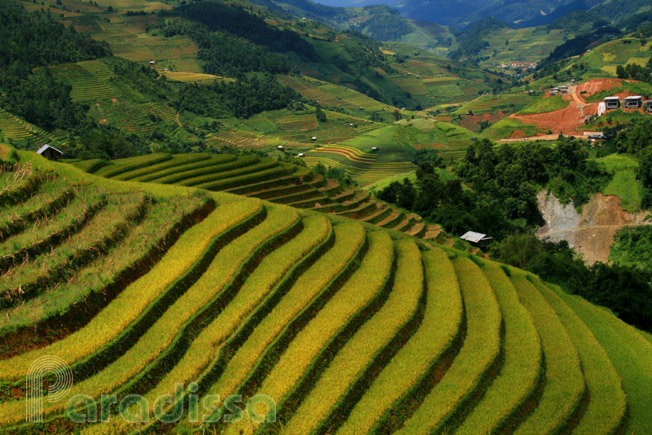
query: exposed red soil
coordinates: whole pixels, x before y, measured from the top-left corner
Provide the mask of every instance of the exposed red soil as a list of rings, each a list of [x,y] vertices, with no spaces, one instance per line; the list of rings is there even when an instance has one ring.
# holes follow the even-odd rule
[[[463,116],[459,124],[461,126],[468,129],[476,132],[480,130],[480,122],[484,121],[488,121],[493,124],[497,122],[507,116],[504,112],[500,111],[494,113],[486,113],[479,115],[467,115]]]
[[[517,130],[514,130],[510,136],[510,138],[521,138],[525,137],[525,131],[521,129]]]
[[[583,99],[584,96],[589,96],[594,95],[600,93],[604,91],[608,91],[612,89],[621,85],[623,81],[633,83],[638,82],[634,80],[610,79],[594,79],[584,83],[577,86],[577,94]]]
[[[583,104],[579,97],[574,92],[573,87],[570,94],[563,95],[563,100],[571,102],[566,108],[556,111],[543,113],[522,115],[511,115],[510,118],[516,119],[526,124],[535,125],[540,129],[552,131],[553,134],[562,133],[574,133],[584,125],[586,116],[597,113],[597,103]],[[517,137],[514,132],[510,137],[513,138]],[[588,107],[594,105],[595,107]]]
[[[551,112],[535,114],[519,115],[511,115],[510,118],[516,119],[526,124],[534,125],[543,130],[549,130],[554,134],[564,133],[565,134],[580,135],[585,125],[585,120],[587,116],[593,116],[597,114],[599,103],[587,103],[586,97],[610,90],[620,86],[624,82],[636,83],[632,80],[612,79],[594,79],[571,88],[569,94],[563,94],[563,100],[571,102],[566,108]],[[623,99],[626,97],[636,95],[630,92],[620,92],[612,95]],[[509,138],[515,139],[520,131],[516,131]],[[637,111],[644,112],[643,109],[630,111]]]

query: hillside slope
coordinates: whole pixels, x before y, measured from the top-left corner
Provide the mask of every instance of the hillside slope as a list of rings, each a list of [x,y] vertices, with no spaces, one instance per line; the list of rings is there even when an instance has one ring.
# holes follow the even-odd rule
[[[512,432],[613,433],[624,429],[641,434],[652,431],[649,415],[652,386],[652,342],[608,312],[548,286],[531,274],[351,220],[224,193],[211,193],[187,187],[109,180],[1,146],[0,158],[20,162],[3,164],[0,199],[3,214],[0,264],[2,296],[0,422],[5,433],[63,432],[120,433],[141,429],[174,433],[200,424],[191,412],[167,420],[162,414],[184,403],[204,404],[198,412],[226,433],[335,433],[459,431],[463,433]],[[69,365],[75,381],[67,397],[77,394],[76,425],[65,414],[64,401],[43,400],[44,423],[25,423],[25,378],[29,365],[44,355],[54,355]],[[124,402],[123,415],[152,417],[135,426],[114,413],[100,424],[92,412],[102,394],[114,394],[117,402],[131,394],[143,395],[147,402]],[[155,402],[154,398],[177,391],[176,399]],[[243,398],[215,402],[216,394],[225,399],[234,392]]]

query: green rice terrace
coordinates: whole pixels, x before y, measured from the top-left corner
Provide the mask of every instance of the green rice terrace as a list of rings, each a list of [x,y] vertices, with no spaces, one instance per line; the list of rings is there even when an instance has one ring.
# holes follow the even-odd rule
[[[174,155],[162,153],[110,162],[54,163],[28,152],[2,145],[0,181],[0,424],[4,434],[51,433],[286,433],[290,434],[431,433],[576,433],[581,434],[652,433],[652,338],[617,319],[612,313],[548,284],[533,274],[441,246],[379,224],[395,213],[358,216],[365,203],[346,205],[360,195],[294,167],[250,155],[200,154]],[[42,420],[25,420],[31,398],[27,374],[31,364],[45,356],[56,356],[75,379],[63,399],[48,389],[40,405]],[[45,377],[50,388],[60,379]]]
[[[402,211],[382,201],[377,200],[364,190],[341,185],[334,180],[326,179],[304,167],[278,161],[274,158],[249,155],[215,154],[201,153],[173,155],[166,153],[157,153],[113,161],[92,160],[73,162],[74,166],[96,175],[119,180],[188,186],[214,191],[221,191],[263,199],[276,203],[356,219],[385,228],[404,232],[419,237],[435,238],[442,231],[438,226],[425,224],[420,216]]]

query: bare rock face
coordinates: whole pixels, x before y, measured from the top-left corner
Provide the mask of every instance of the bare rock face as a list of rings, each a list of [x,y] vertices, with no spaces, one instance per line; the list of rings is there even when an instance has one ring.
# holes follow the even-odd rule
[[[648,212],[630,214],[622,209],[619,198],[615,196],[605,196],[599,193],[591,195],[589,202],[582,207],[581,213],[577,211],[572,201],[567,204],[563,204],[551,193],[541,189],[537,196],[539,207],[545,221],[545,225],[539,228],[536,234],[541,240],[547,240],[556,242],[564,240],[581,255],[588,264],[592,264],[596,262],[607,262],[610,248],[615,236],[623,227],[650,224],[646,219]]]

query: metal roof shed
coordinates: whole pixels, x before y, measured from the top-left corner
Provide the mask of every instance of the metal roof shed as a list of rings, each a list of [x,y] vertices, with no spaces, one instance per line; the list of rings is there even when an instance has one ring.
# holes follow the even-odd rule
[[[471,243],[480,247],[484,247],[488,245],[493,239],[493,237],[487,235],[482,233],[472,232],[474,231],[469,231],[460,237],[460,238]]]
[[[35,152],[40,155],[41,155],[47,159],[56,161],[63,156],[63,152],[53,147],[48,144],[44,144],[38,151]]]

